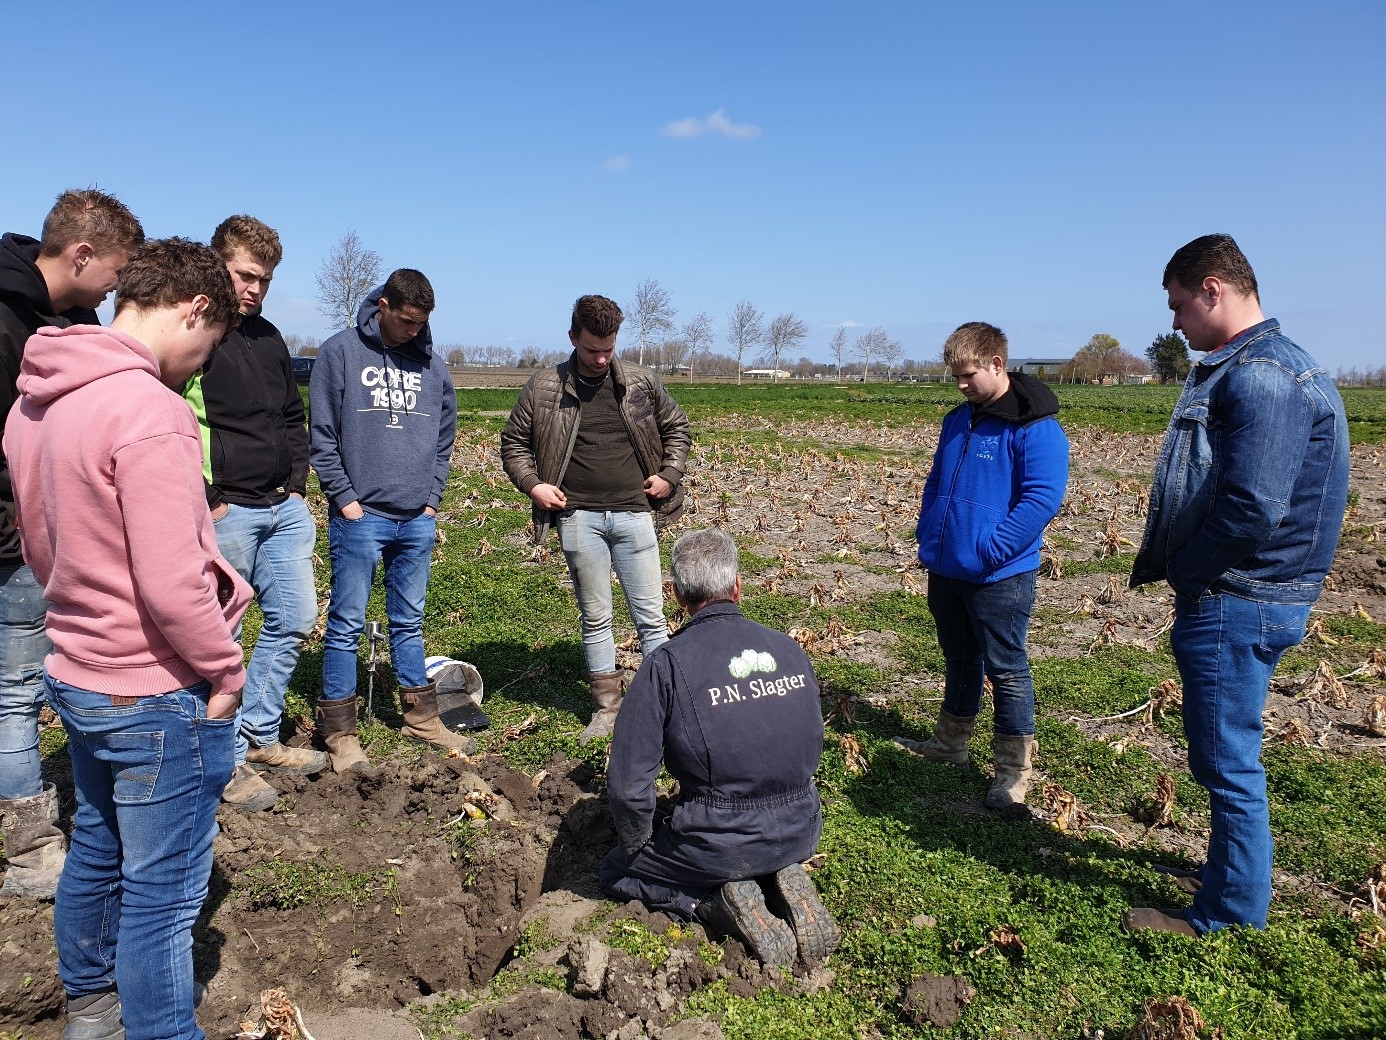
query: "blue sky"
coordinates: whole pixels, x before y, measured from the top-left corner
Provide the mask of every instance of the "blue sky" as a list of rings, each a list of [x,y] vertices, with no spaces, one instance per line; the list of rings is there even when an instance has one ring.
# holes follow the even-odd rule
[[[572,299],[596,291],[628,304],[639,282],[654,277],[671,293],[680,322],[706,310],[725,353],[725,315],[743,297],[770,315],[793,310],[812,330],[802,352],[822,360],[836,325],[885,326],[913,358],[936,357],[947,332],[965,320],[990,320],[1008,331],[1014,356],[1066,356],[1100,330],[1138,354],[1169,324],[1159,276],[1172,250],[1200,233],[1232,232],[1257,268],[1266,312],[1330,368],[1386,364],[1379,304],[1386,267],[1386,5],[1377,0],[1336,3],[816,3],[453,3],[214,5],[0,2],[6,49],[0,228],[34,233],[59,190],[94,183],[126,200],[152,235],[207,236],[224,215],[248,211],[279,229],[286,248],[265,311],[287,333],[329,333],[315,309],[313,273],[330,246],[350,227],[392,267],[419,267],[436,286],[435,341],[563,348]]]

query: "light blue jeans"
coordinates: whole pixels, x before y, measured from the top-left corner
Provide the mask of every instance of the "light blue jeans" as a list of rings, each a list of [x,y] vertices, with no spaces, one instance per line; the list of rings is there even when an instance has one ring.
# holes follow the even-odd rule
[[[1234,924],[1265,928],[1272,891],[1272,845],[1265,772],[1260,759],[1262,744],[1262,717],[1271,676],[1282,654],[1304,638],[1310,605],[1257,602],[1222,593],[1210,593],[1196,600],[1176,594],[1171,646],[1183,685],[1183,719],[1192,776],[1210,792],[1211,832],[1201,886],[1186,917],[1200,934]]]
[[[332,572],[332,585],[324,645],[322,700],[346,699],[356,694],[359,641],[365,627],[366,611],[377,563],[383,562],[391,661],[398,684],[405,688],[426,686],[422,621],[433,552],[436,540],[436,518],[424,512],[409,520],[392,520],[367,512],[360,520],[347,520],[333,509],[328,525]]]
[[[235,718],[207,719],[208,682],[156,696],[116,698],[47,678],[45,689],[67,732],[77,803],[70,849],[56,895],[54,921],[59,976],[70,998],[118,989],[128,1040],[201,1040],[205,1035],[195,1022],[192,929],[208,892],[217,809],[234,765]]]
[[[38,733],[38,718],[43,695],[43,665],[51,646],[45,631],[46,602],[40,586],[29,567],[21,566],[0,568],[0,800],[37,796],[42,790]]]
[[[652,513],[573,510],[560,513],[557,525],[561,546],[572,578],[580,614],[585,657],[589,674],[611,673],[616,667],[612,629],[613,603],[611,575],[614,568],[645,655],[669,639],[663,611],[662,571]]]
[[[236,736],[236,762],[245,763],[249,745],[263,747],[278,742],[287,689],[300,655],[302,645],[310,636],[317,617],[317,597],[312,562],[317,527],[303,498],[292,495],[277,506],[232,506],[214,525],[220,553],[254,588],[264,621],[248,667]]]

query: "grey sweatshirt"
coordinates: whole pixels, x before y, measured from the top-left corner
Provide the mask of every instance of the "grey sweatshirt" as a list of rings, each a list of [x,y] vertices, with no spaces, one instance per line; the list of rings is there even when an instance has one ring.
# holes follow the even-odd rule
[[[368,512],[391,518],[412,518],[428,506],[438,509],[443,495],[456,431],[456,395],[446,364],[433,354],[430,328],[426,322],[412,341],[387,349],[380,337],[378,317],[382,287],[374,288],[358,311],[357,328],[342,331],[322,344],[310,381],[310,461],[333,508],[338,510],[357,501]]]

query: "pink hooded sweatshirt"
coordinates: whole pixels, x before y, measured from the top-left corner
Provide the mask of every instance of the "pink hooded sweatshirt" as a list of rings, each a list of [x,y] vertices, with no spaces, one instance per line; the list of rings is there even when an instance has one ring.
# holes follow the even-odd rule
[[[200,435],[188,403],[160,382],[158,362],[146,346],[122,332],[95,326],[42,329],[27,341],[17,386],[20,394],[5,424],[3,445],[13,482],[23,553],[48,599],[47,631],[54,648],[44,664],[53,678],[86,690],[127,697],[161,694],[209,680],[214,693],[235,693],[245,684],[242,648],[230,635],[253,595],[249,586],[219,554],[204,490]]]

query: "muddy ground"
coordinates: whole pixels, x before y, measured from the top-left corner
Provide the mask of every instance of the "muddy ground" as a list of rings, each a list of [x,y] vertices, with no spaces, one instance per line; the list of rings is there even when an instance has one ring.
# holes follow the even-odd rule
[[[721,1035],[714,1022],[668,1023],[690,992],[718,978],[747,996],[764,985],[808,991],[833,983],[830,969],[799,970],[791,981],[763,971],[732,941],[711,957],[701,928],[672,932],[670,958],[658,966],[601,942],[610,923],[595,887],[596,866],[614,841],[598,775],[589,767],[557,758],[531,778],[494,759],[459,760],[418,752],[386,762],[364,777],[271,778],[285,795],[274,812],[251,815],[222,811],[210,896],[195,931],[196,973],[208,988],[199,1018],[211,1037],[229,1037],[258,1014],[261,991],[283,986],[318,1040],[391,1040],[419,1035],[402,1009],[423,1013],[463,994],[480,995],[530,924],[542,919],[549,941],[527,959],[568,975],[569,993],[528,987],[502,1000],[481,1003],[447,1023],[457,1032],[483,1036],[692,1038]],[[911,537],[918,497],[938,428],[823,422],[779,424],[772,430],[794,453],[754,440],[773,429],[758,419],[719,423],[734,439],[696,446],[689,481],[691,524],[722,523],[747,551],[747,585],[796,596],[828,611],[890,590],[925,591]],[[1165,588],[1125,589],[1124,574],[1093,570],[1094,561],[1132,551],[1144,528],[1143,501],[1160,438],[1079,430],[1075,433],[1068,503],[1050,530],[1031,641],[1034,654],[1076,658],[1109,641],[1151,646],[1167,625],[1171,605]],[[51,907],[0,898],[0,1034],[58,1040],[63,1002],[55,971]],[[1353,450],[1354,506],[1330,582],[1316,613],[1386,618],[1386,478],[1380,447]],[[1278,675],[1267,708],[1267,737],[1381,755],[1386,743],[1362,723],[1378,685],[1346,681],[1332,695],[1305,697],[1312,672]],[[895,685],[867,699],[941,697],[940,677],[899,671],[889,630],[855,631],[833,620],[795,630],[813,653],[842,655],[898,674]],[[1088,732],[1110,741],[1134,740],[1175,762],[1181,752],[1139,713],[1125,718],[1074,720]],[[920,1022],[943,1023],[970,995],[962,982],[923,979],[912,997]],[[494,472],[491,452],[460,447],[453,463],[463,470]],[[1171,828],[1170,850],[1195,855],[1206,835]],[[666,934],[671,922],[629,906],[617,911]],[[67,812],[73,804],[64,760],[52,761]],[[854,691],[830,691],[830,710],[849,710]],[[1143,829],[1135,820],[1114,823],[1137,839]]]

